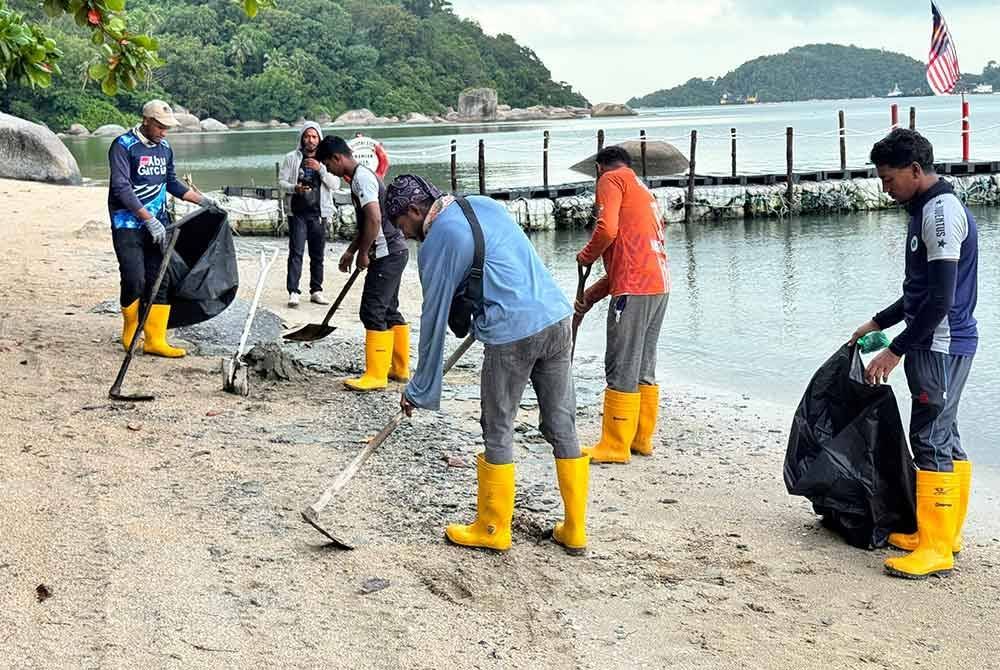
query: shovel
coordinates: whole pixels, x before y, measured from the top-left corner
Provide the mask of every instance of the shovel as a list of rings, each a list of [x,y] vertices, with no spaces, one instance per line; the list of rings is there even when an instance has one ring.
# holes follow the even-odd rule
[[[223,360],[223,390],[237,394],[245,397],[249,395],[249,381],[247,368],[243,360],[246,345],[259,302],[260,296],[268,273],[280,253],[276,249],[268,262],[264,251],[260,251],[260,265],[258,278],[245,326],[237,349],[231,357]]]
[[[317,501],[301,512],[302,519],[330,540],[335,548],[351,551],[354,547],[325,529],[319,523],[319,515],[335,496],[357,473],[362,466],[374,452],[395,430],[405,418],[405,414],[400,410],[363,449],[336,478],[330,486],[325,490]],[[470,334],[459,346],[444,364],[443,375],[447,373],[473,344],[475,339]]]
[[[361,268],[356,268],[348,280],[323,320],[321,324],[308,324],[298,329],[285,334],[283,338],[288,341],[309,342],[321,340],[333,332],[337,326],[328,326],[329,322],[361,272]]]
[[[592,267],[591,265],[578,265],[578,282],[576,296],[578,302],[583,300],[585,295],[586,282]],[[583,316],[574,313],[572,321],[572,342],[573,344],[571,358],[575,353],[575,346],[578,329],[583,320]]]
[[[133,338],[114,382],[108,393],[110,400],[133,402],[146,402],[154,400],[156,396],[149,394],[142,394],[126,395],[121,393],[121,387],[133,357],[135,349],[139,341],[152,306],[151,298],[157,294],[170,263],[174,248],[179,237],[181,227],[204,212],[207,208],[198,208],[174,224],[168,245],[164,252],[162,261],[150,293],[151,299],[144,307]]]

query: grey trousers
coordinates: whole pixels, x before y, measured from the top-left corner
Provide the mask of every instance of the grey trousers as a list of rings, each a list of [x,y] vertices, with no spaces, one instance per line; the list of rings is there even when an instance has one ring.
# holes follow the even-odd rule
[[[481,377],[481,423],[485,445],[485,458],[488,463],[499,465],[513,463],[513,444],[514,422],[525,387],[530,379],[538,400],[540,421],[539,428],[546,440],[552,447],[556,458],[576,458],[581,455],[575,427],[576,409],[575,390],[571,369],[572,341],[570,317],[531,336],[508,344],[484,346],[484,360]]]
[[[912,406],[909,436],[915,464],[922,471],[953,472],[953,460],[969,460],[962,446],[957,422],[960,398],[972,367],[973,357],[952,355],[929,351],[911,351],[904,356],[904,368],[912,398]]]
[[[661,295],[623,296],[612,297],[607,319],[607,344],[605,360],[606,384],[613,390],[624,393],[636,393],[639,385],[656,385],[657,345],[670,294]]]

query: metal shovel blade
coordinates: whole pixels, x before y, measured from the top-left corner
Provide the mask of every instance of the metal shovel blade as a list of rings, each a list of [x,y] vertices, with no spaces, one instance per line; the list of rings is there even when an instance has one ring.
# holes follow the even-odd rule
[[[109,399],[126,402],[149,402],[155,400],[155,396],[148,394],[140,394],[130,395],[113,392],[109,392]]]
[[[335,548],[343,550],[353,550],[354,546],[338,538],[327,531],[318,524],[318,519],[312,508],[308,508],[301,513],[302,519],[330,540],[331,543]]]
[[[308,324],[294,331],[287,333],[283,336],[284,340],[299,342],[311,342],[320,340],[331,334],[336,330],[336,326],[332,326],[312,323],[314,324]]]

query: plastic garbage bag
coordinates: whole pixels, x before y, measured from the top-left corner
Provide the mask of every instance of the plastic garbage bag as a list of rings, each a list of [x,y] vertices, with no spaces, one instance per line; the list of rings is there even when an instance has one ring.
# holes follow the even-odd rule
[[[890,532],[915,532],[915,469],[909,451],[895,396],[889,385],[870,386],[863,381],[864,366],[857,348],[845,345],[819,368],[809,384],[795,414],[790,433],[784,465],[784,479],[788,493],[808,498],[825,526],[841,534],[849,544],[863,548],[885,547]]]
[[[239,285],[239,277],[234,243],[226,212],[218,209],[208,209],[195,213],[182,226],[170,263],[168,272],[170,279],[169,301],[171,308],[168,327],[173,328],[201,323],[221,313],[234,301]]]

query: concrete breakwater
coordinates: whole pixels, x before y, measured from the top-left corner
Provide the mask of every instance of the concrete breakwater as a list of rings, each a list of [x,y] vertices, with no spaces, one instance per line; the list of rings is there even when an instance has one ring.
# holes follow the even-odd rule
[[[704,222],[758,218],[771,218],[795,215],[819,215],[887,209],[896,205],[882,192],[880,179],[869,177],[794,183],[790,191],[787,184],[705,185],[694,187],[690,222]],[[527,231],[586,227],[591,223],[594,194],[575,187],[572,195],[558,195],[558,188],[551,197],[511,197],[509,191],[499,194],[513,218]],[[287,234],[287,223],[277,200],[221,195],[219,201],[230,210],[230,221],[240,235],[281,236]],[[945,175],[964,203],[976,206],[1000,206],[1000,173],[963,176]],[[686,188],[667,186],[653,189],[664,223],[683,223],[688,203],[688,192]],[[352,205],[344,204],[342,195],[329,225],[329,237],[350,240],[356,229],[356,215]],[[174,201],[175,215],[184,215],[192,206],[187,203]]]

